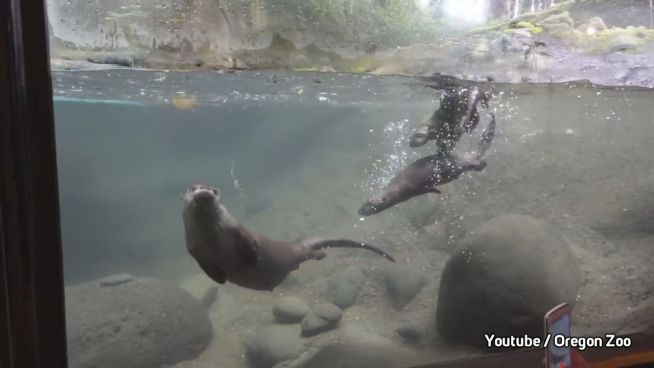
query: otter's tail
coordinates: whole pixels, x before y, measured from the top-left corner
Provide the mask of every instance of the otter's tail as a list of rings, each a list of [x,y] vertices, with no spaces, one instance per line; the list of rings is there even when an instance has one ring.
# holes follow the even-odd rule
[[[352,240],[346,239],[312,239],[307,241],[307,246],[312,250],[317,252],[323,249],[332,248],[360,248],[368,250],[376,253],[384,257],[392,262],[396,262],[395,261],[394,257],[382,249],[374,245],[369,244],[361,242],[356,242]]]

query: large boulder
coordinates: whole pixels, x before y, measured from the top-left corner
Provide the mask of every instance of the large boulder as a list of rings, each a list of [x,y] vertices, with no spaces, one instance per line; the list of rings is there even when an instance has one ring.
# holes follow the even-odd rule
[[[141,278],[123,274],[66,288],[66,305],[69,364],[71,368],[104,368],[125,367],[156,368],[194,358],[207,347],[213,337],[213,329],[205,308],[188,293],[172,284],[152,278]]]
[[[494,334],[498,336],[521,336],[526,333],[536,337],[543,334],[543,315],[553,307],[563,302],[574,303],[581,283],[581,271],[567,243],[554,228],[544,221],[521,215],[507,215],[494,218],[475,227],[463,240],[458,251],[448,260],[442,275],[437,310],[437,327],[443,338],[452,342],[462,342],[478,346],[485,346],[484,334]]]
[[[588,222],[594,229],[604,234],[615,238],[632,237],[644,237],[654,235],[654,174],[648,177],[635,179],[626,184],[607,182],[591,190],[587,198],[581,202],[577,210]],[[624,186],[622,190],[618,191],[605,188],[613,188],[618,185]],[[605,198],[599,202],[594,198]],[[607,195],[608,191],[611,191],[611,195]]]

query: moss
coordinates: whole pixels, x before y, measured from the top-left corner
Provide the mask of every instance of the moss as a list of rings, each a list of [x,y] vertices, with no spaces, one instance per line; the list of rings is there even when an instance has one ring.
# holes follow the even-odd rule
[[[541,23],[545,19],[551,16],[567,12],[569,12],[575,4],[577,0],[568,0],[559,3],[543,11],[535,13],[524,14],[518,17],[514,20],[515,22],[524,21],[533,22],[531,23],[537,24]]]
[[[509,24],[509,28],[532,28],[536,26],[532,23],[525,21],[520,21],[518,22],[513,22]]]
[[[321,67],[317,66],[311,66],[313,67],[299,68],[293,68],[292,71],[297,72],[319,72],[321,71]]]
[[[617,28],[618,27],[599,31],[594,34],[590,34],[575,30],[573,37],[566,38],[576,46],[590,53],[603,53],[619,51],[634,52],[640,52],[641,46],[648,40],[654,40],[654,30],[642,30],[637,27]]]
[[[564,12],[556,14],[551,15],[544,18],[544,19],[540,22],[545,24],[549,23],[550,24],[565,23],[571,26],[572,27],[574,27],[574,22],[569,12],[568,11],[564,11]]]
[[[509,29],[526,29],[532,34],[539,34],[544,31],[542,24],[545,18],[559,16],[566,20],[566,22],[572,22],[572,19],[569,14],[569,10],[574,6],[577,0],[568,0],[559,3],[543,11],[534,13],[527,13],[522,15],[511,21],[504,21],[496,20],[487,24],[482,27],[474,29],[470,34],[477,34],[495,31],[505,31]]]
[[[498,31],[502,29],[507,27],[507,23],[505,21],[499,20],[492,20],[483,26],[478,28],[473,29],[470,33],[471,34],[488,33],[486,32]]]

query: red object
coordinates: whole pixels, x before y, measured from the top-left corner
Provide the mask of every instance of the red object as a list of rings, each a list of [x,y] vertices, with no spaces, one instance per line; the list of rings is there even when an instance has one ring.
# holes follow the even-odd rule
[[[585,368],[589,366],[588,362],[585,359],[581,353],[576,349],[571,349],[571,353],[572,365],[571,367],[567,367],[564,363],[560,363],[558,367],[556,368]],[[543,366],[546,366],[546,362],[544,358],[543,361]]]

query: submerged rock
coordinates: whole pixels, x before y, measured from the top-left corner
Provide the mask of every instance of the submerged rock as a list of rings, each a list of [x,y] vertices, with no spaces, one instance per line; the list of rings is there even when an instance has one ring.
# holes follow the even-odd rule
[[[323,303],[313,308],[313,313],[317,316],[331,323],[336,323],[341,320],[342,314],[342,310],[334,304],[328,303]]]
[[[463,240],[458,251],[448,260],[442,275],[437,308],[437,327],[442,336],[449,341],[464,342],[478,346],[485,346],[484,334],[491,332],[499,336],[519,336],[526,333],[533,336],[542,334],[543,317],[548,310],[562,302],[574,303],[581,283],[581,271],[568,245],[555,229],[546,222],[522,215],[508,215],[497,217],[478,226]]]
[[[302,321],[301,330],[302,336],[307,337],[313,336],[332,329],[336,328],[342,317],[342,310],[333,304],[328,303],[324,303],[314,308],[312,312],[308,313]]]
[[[293,359],[300,355],[305,349],[304,343],[298,335],[296,326],[290,326],[272,325],[262,329],[255,335],[247,339],[245,343],[247,358],[254,368],[269,368],[280,362]]]
[[[645,236],[654,234],[654,176],[640,180],[634,180],[623,190],[614,193],[604,201],[595,201],[593,196],[581,205],[581,211],[595,230],[612,237]],[[596,195],[605,195],[603,191]]]
[[[406,341],[411,344],[418,345],[422,344],[425,338],[426,331],[424,323],[421,321],[413,319],[405,319],[400,322],[395,330],[396,333]]]
[[[70,367],[98,368],[131,367],[156,368],[194,358],[207,347],[213,336],[213,330],[206,310],[189,294],[176,286],[157,279],[130,276],[128,280],[122,274],[101,280],[82,284],[66,288],[66,307],[68,339],[68,353]],[[108,283],[107,280],[125,280],[121,283]]]
[[[393,267],[386,276],[386,287],[393,306],[397,310],[401,310],[414,299],[427,284],[428,280],[425,274],[411,266],[399,266],[397,267]]]
[[[363,284],[365,276],[361,268],[353,265],[346,268],[342,273],[337,273],[328,279],[326,293],[327,300],[334,304],[342,309],[344,309],[354,304]]]
[[[134,276],[130,274],[126,273],[122,273],[124,274],[119,274],[113,275],[103,278],[99,280],[99,285],[103,287],[114,286],[130,282],[130,281],[134,280]]]
[[[302,300],[296,297],[291,296],[281,298],[274,304],[272,312],[277,322],[282,323],[299,323],[306,316],[310,309]]]
[[[314,308],[313,311],[307,314],[302,321],[302,336],[307,337],[314,336],[333,329],[337,327],[343,315],[341,309],[333,304],[325,303]]]

